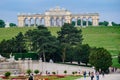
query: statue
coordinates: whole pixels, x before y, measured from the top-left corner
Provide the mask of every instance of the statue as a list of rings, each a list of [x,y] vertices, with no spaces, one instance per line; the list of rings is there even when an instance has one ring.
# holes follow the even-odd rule
[[[11,58],[7,59],[7,61],[12,62],[16,61],[15,60],[15,56],[12,56],[12,52],[9,56]]]
[[[0,55],[0,62],[5,62],[6,60],[4,57]]]

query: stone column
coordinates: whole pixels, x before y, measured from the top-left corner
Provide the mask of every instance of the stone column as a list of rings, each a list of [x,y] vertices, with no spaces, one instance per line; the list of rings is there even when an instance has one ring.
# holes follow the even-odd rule
[[[31,20],[29,18],[28,23],[29,28],[31,25]]]
[[[24,65],[24,72],[30,68],[27,66],[29,66],[28,62],[28,58],[25,58]]]
[[[24,24],[24,18],[22,17],[18,17],[18,27],[24,27],[25,25],[24,26],[25,22]]]
[[[34,28],[36,25],[36,19],[34,19]]]
[[[62,18],[60,16],[59,20],[59,24],[61,28],[62,26]]]
[[[83,25],[83,19],[81,17],[81,28]]]
[[[38,66],[41,72],[42,71],[43,73],[43,65],[42,58],[40,58],[39,62],[39,66]]]
[[[33,67],[32,58],[29,58],[29,69],[33,70]]]
[[[77,20],[76,18],[75,26],[77,27]]]
[[[21,72],[25,71],[23,69],[22,61],[21,58],[18,58],[18,65],[20,69]]]
[[[54,25],[55,27],[57,23],[56,18],[55,16],[54,18]]]
[[[86,26],[88,26],[88,19],[86,19]]]

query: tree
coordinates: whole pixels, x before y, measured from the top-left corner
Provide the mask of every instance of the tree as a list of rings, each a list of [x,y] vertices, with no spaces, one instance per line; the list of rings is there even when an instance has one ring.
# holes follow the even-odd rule
[[[38,26],[38,28],[30,31],[25,34],[28,39],[30,39],[30,42],[33,42],[31,43],[32,45],[32,49],[38,53],[41,58],[42,56],[44,63],[46,60],[49,61],[49,60],[56,51],[58,46],[57,45],[58,41],[57,41],[56,37],[52,36],[50,32],[51,31],[47,31],[49,30],[45,27],[41,25],[42,26]],[[46,58],[47,56],[47,59]]]
[[[76,50],[75,55],[79,65],[80,61],[81,62],[86,64],[87,65],[89,61],[90,48],[88,44],[82,44],[84,45],[79,45],[75,48]]]
[[[62,56],[63,63],[65,61],[66,55],[66,50],[68,45],[73,47],[77,45],[78,44],[82,44],[82,40],[83,40],[82,36],[81,32],[82,33],[81,29],[79,30],[71,24],[67,23],[66,23],[61,27],[61,31],[59,31],[57,32],[58,36],[58,39],[60,43],[62,54],[63,58]]]
[[[120,65],[120,52],[118,55],[118,62]]]
[[[34,73],[37,74],[39,73],[39,70],[35,69],[37,70],[34,70]]]
[[[89,58],[89,61],[92,66],[94,66],[97,71],[100,69],[103,71],[107,71],[108,69],[112,64],[112,58],[110,54],[106,49],[102,48],[93,48],[91,51]]]
[[[5,26],[5,22],[2,20],[0,20],[0,28],[4,28]]]
[[[7,72],[3,75],[6,75],[4,76],[8,78],[11,74],[11,72]]]
[[[33,70],[29,69],[25,72],[29,75],[33,72],[31,71]]]
[[[17,25],[14,23],[10,23],[9,26],[11,27],[15,27]]]
[[[108,26],[109,23],[106,21],[102,22],[99,22],[99,25],[104,26]]]

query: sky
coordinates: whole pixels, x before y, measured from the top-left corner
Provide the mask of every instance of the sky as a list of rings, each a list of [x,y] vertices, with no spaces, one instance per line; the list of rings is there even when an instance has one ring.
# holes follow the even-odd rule
[[[17,14],[20,13],[44,13],[45,11],[50,9],[51,8],[55,8],[53,7],[60,6],[61,8],[65,8],[73,13],[99,13],[100,17],[99,16],[101,22],[102,21],[109,21],[113,22],[120,23],[120,0],[1,0],[0,3],[0,19],[5,20],[3,21],[11,23],[16,23],[17,25]]]

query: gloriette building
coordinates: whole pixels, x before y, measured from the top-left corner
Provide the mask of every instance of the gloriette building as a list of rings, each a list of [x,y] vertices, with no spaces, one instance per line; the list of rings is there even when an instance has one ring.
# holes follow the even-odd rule
[[[18,14],[18,26],[20,27],[29,26],[44,25],[48,27],[57,26],[61,26],[65,23],[71,23],[73,21],[75,22],[75,26],[78,26],[78,25],[79,24],[80,27],[81,26],[89,26],[89,21],[90,21],[93,23],[90,25],[94,26],[98,26],[99,20],[99,14],[97,13],[92,13],[76,14],[72,13],[66,9],[58,7],[54,7],[56,8],[52,8],[46,11],[45,13],[41,14],[33,14],[27,13],[29,14],[22,13]],[[80,21],[80,23],[79,23],[78,22],[79,19]],[[85,24],[83,22],[84,20]]]

